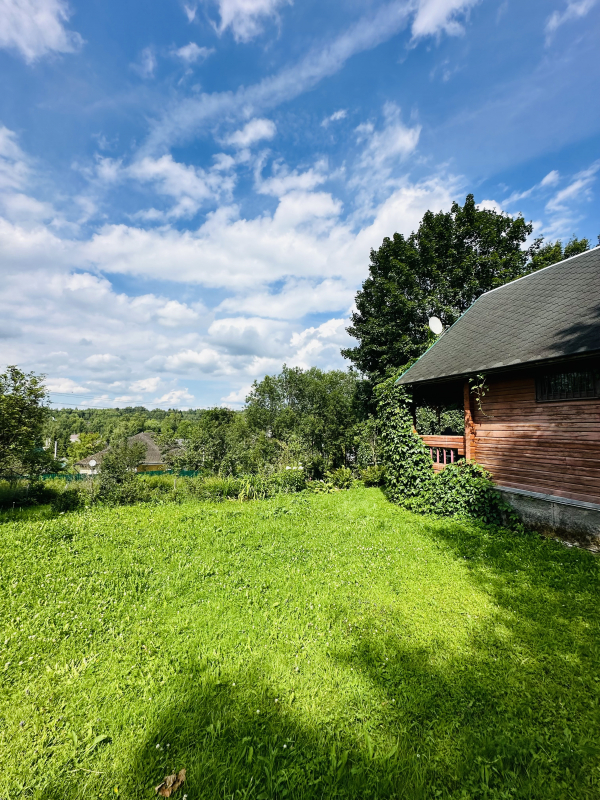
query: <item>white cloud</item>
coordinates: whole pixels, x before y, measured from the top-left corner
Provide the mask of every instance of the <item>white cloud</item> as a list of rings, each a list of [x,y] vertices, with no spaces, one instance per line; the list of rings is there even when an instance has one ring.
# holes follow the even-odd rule
[[[596,175],[600,169],[600,161],[596,161],[590,167],[577,173],[571,183],[566,187],[558,191],[554,196],[546,205],[547,212],[562,212],[567,210],[571,201],[576,201],[587,200],[591,198],[590,191],[591,185],[595,180]]]
[[[194,398],[187,389],[181,389],[179,390],[173,390],[165,394],[161,397],[155,399],[154,404],[168,404],[175,407],[181,407],[194,400]]]
[[[196,323],[199,318],[199,313],[186,305],[175,300],[169,300],[162,308],[158,310],[157,315],[159,322],[163,325],[169,327],[176,327],[185,326]]]
[[[483,199],[477,206],[478,209],[483,210],[494,211],[500,214],[504,213],[502,208],[500,204],[496,201],[492,199]]]
[[[225,117],[241,119],[252,113],[257,114],[308,91],[326,77],[335,74],[353,55],[372,48],[389,39],[409,23],[413,6],[406,0],[395,0],[377,9],[375,13],[362,18],[331,42],[319,44],[297,63],[249,87],[242,87],[235,92],[203,94],[198,98],[188,98],[169,107],[162,118],[155,124],[144,147],[147,152],[161,151],[175,142],[189,139],[197,130]]]
[[[16,134],[4,126],[0,126],[0,213],[8,220],[29,228],[43,222],[52,222],[59,225],[60,221],[51,203],[41,201],[19,190],[27,188],[35,176],[31,160],[27,157],[18,144]]]
[[[597,0],[568,0],[567,5],[562,13],[556,10],[548,18],[545,25],[546,43],[549,44],[558,28],[567,22],[585,17],[596,4]]]
[[[242,129],[235,132],[226,138],[226,142],[231,145],[238,148],[243,148],[248,147],[257,142],[265,139],[270,140],[276,135],[276,127],[272,120],[257,118],[248,122]]]
[[[355,206],[355,222],[361,222],[376,213],[377,206],[399,182],[398,174],[400,166],[415,150],[418,144],[421,129],[421,125],[407,126],[402,122],[400,110],[394,103],[386,103],[383,109],[384,123],[380,128],[370,121],[359,125],[355,130],[357,142],[362,148],[353,166],[353,173],[347,184],[355,190],[354,202]]]
[[[164,216],[177,218],[193,216],[204,202],[230,196],[234,186],[234,177],[222,174],[226,167],[219,161],[210,171],[176,162],[170,154],[157,159],[146,157],[134,163],[124,170],[126,176],[130,176],[141,182],[152,182],[159,193],[177,199],[177,204]],[[143,215],[148,219],[154,218],[160,219],[164,214],[155,210]]]
[[[357,141],[365,144],[358,162],[358,167],[366,172],[371,176],[376,176],[378,180],[382,173],[387,171],[391,164],[405,158],[416,149],[420,136],[421,126],[408,127],[402,122],[400,108],[395,104],[390,102],[385,104],[383,110],[384,124],[382,129],[376,130],[374,124],[370,122],[359,125],[356,130]]]
[[[0,47],[18,50],[27,62],[31,63],[43,56],[53,52],[67,53],[74,52],[84,43],[79,33],[66,30],[64,26],[70,15],[67,4],[61,0],[0,0]]]
[[[140,54],[139,62],[132,64],[131,67],[140,77],[147,79],[153,77],[157,64],[156,57],[151,47],[145,47]]]
[[[198,349],[187,348],[175,353],[164,356],[155,356],[148,360],[145,366],[161,371],[169,371],[175,373],[179,373],[193,370],[195,373],[199,373],[211,374],[218,370],[222,370],[224,360],[222,354],[213,349],[206,347],[202,347]]]
[[[299,366],[305,369],[309,368],[317,363],[326,369],[339,368],[343,362],[340,355],[340,348],[350,346],[354,342],[346,331],[349,321],[345,318],[340,319],[331,319],[317,327],[311,327],[292,336],[291,344],[295,351],[288,363],[292,366]]]
[[[217,311],[221,313],[237,313],[267,316],[271,318],[292,320],[299,319],[310,313],[325,313],[345,310],[350,307],[356,292],[356,284],[343,278],[312,279],[288,278],[280,290],[271,293],[266,286],[260,291],[228,298],[218,306]]]
[[[220,34],[230,27],[237,42],[247,42],[262,32],[262,23],[266,18],[276,16],[278,8],[289,0],[218,0],[221,21],[218,28]]]
[[[29,174],[28,159],[17,143],[17,138],[14,132],[1,125],[0,130],[0,190],[10,189],[15,190],[23,187]]]
[[[330,123],[338,121],[347,118],[347,110],[342,109],[335,112],[329,116],[324,119],[320,124],[324,127],[328,127]]]
[[[50,393],[71,394],[85,394],[90,393],[90,389],[68,378],[51,378],[46,379],[45,384],[46,388]]]
[[[313,189],[324,182],[328,178],[325,174],[317,169],[312,168],[300,173],[296,170],[291,172],[284,168],[279,168],[275,167],[273,171],[273,176],[263,180],[259,172],[256,176],[256,189],[259,193],[271,195],[279,198],[291,191],[309,191]]]
[[[232,355],[271,357],[275,358],[284,357],[290,336],[290,327],[287,322],[266,319],[259,317],[249,318],[237,317],[214,320],[208,331],[212,346],[221,349]]]
[[[158,390],[161,380],[159,377],[154,376],[149,378],[141,379],[136,381],[131,384],[130,389],[135,392],[148,393],[154,393]]]
[[[24,194],[15,192],[10,194],[0,195],[0,206],[5,217],[10,220],[25,225],[35,224],[40,222],[53,220],[55,216],[55,211],[51,204],[39,201],[34,198]]]
[[[103,369],[107,367],[113,367],[121,364],[122,359],[116,355],[110,354],[97,354],[90,356],[83,361],[85,365],[92,369]]]
[[[240,388],[232,391],[226,396],[221,399],[222,405],[226,407],[237,407],[242,406],[245,402],[246,397],[250,394],[252,388],[252,384],[246,384]]]
[[[467,12],[479,0],[419,0],[418,6],[412,27],[413,40],[430,35],[438,35],[443,32],[449,35],[461,35],[464,30],[457,18]]]
[[[196,5],[190,5],[184,4],[184,10],[187,17],[189,23],[193,22],[196,16],[197,9]]]
[[[188,64],[196,63],[199,59],[203,61],[215,52],[213,48],[201,47],[192,41],[189,44],[177,49],[173,50],[173,54]]]
[[[560,179],[560,175],[557,170],[553,170],[544,177],[540,183],[540,186],[544,187],[551,186],[555,185]]]
[[[553,170],[548,173],[544,177],[540,182],[535,184],[528,189],[518,192],[513,192],[507,199],[503,201],[503,205],[513,205],[517,202],[537,194],[547,192],[548,188],[557,184],[560,180],[560,175],[557,170]]]
[[[140,225],[106,225],[90,237],[58,235],[43,223],[27,228],[0,218],[0,262],[3,266],[3,291],[0,295],[0,318],[12,337],[3,339],[2,359],[89,387],[89,406],[135,402],[123,398],[156,397],[159,404],[186,404],[184,395],[163,400],[171,391],[195,394],[189,382],[183,390],[180,381],[202,380],[204,401],[220,402],[225,381],[234,389],[268,373],[278,372],[283,362],[327,368],[345,366],[339,352],[340,342],[347,342],[344,317],[367,270],[369,250],[396,229],[409,234],[427,208],[449,207],[457,181],[438,177],[416,183],[399,178],[367,222],[351,225],[343,219],[340,199],[320,188],[328,174],[324,161],[300,171],[278,162],[266,179],[256,175],[256,189],[277,198],[275,209],[245,218],[235,206],[220,206],[196,230],[184,230],[167,222],[150,230]],[[175,162],[171,157],[141,159],[128,167],[116,161],[102,165],[111,187],[134,179],[174,200],[203,201],[212,172]],[[121,273],[147,280],[169,280],[168,296],[117,292],[107,276]],[[219,305],[211,311],[189,298],[197,285],[220,290]],[[336,322],[306,326],[303,317],[316,313],[334,316]],[[8,136],[5,151],[24,161],[14,137]],[[218,160],[213,173],[223,179],[229,175],[229,165]],[[368,147],[375,130],[363,142]]]

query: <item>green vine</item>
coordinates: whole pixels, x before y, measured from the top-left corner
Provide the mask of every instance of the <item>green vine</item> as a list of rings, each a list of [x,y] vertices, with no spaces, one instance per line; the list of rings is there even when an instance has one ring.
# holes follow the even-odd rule
[[[378,418],[380,427],[382,459],[385,467],[385,489],[387,497],[393,502],[420,513],[431,513],[443,516],[465,516],[480,519],[491,524],[518,526],[518,518],[492,483],[490,473],[478,464],[462,460],[447,466],[439,473],[435,474],[429,452],[418,435],[414,432],[410,410],[410,398],[402,387],[395,386],[395,379],[391,378],[376,387],[378,402]]]
[[[483,374],[477,374],[475,377],[469,378],[470,388],[471,393],[475,395],[478,409],[482,415],[487,417],[490,416],[483,409],[482,403],[483,399],[489,390],[489,387],[486,382],[486,376]]]

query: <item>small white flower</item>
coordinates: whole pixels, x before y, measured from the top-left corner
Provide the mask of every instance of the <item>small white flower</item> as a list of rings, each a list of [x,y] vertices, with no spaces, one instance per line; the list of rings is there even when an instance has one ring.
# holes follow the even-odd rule
[[[156,749],[160,749],[160,744],[156,744]]]
[[[291,468],[290,466],[286,466],[286,470],[290,470]]]
[[[277,697],[274,702],[277,703],[278,701]]]
[[[284,744],[283,747],[285,749],[287,749],[287,744]]]
[[[260,714],[260,710],[257,710],[256,713],[259,714]]]

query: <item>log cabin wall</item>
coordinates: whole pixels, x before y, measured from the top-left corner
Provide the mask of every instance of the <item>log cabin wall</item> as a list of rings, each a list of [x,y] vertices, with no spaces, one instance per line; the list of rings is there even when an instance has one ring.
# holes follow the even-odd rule
[[[482,410],[478,408],[477,400],[465,385],[466,450],[467,457],[477,461],[492,473],[495,483],[504,486],[587,502],[600,503],[600,399],[570,400],[551,402],[536,402],[535,376],[521,373],[507,373],[501,377],[488,376],[487,383],[488,390],[481,402]]]

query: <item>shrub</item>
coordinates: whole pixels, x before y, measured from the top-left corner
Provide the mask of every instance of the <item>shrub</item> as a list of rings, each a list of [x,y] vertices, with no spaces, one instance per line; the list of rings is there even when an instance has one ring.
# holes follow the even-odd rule
[[[77,510],[83,506],[85,502],[84,493],[77,488],[69,488],[57,494],[52,501],[52,509],[55,513],[59,513]]]
[[[5,481],[0,482],[0,509],[9,509],[13,507],[25,507],[33,505],[51,503],[57,494],[57,489],[56,485],[50,485],[48,482],[36,481],[30,483],[27,479],[13,482]]]
[[[433,513],[443,516],[468,516],[478,518],[490,523],[517,522],[517,517],[491,482],[491,475],[480,465],[462,460],[446,467],[434,477],[428,491],[416,498],[409,498],[403,505],[417,511]]]
[[[189,494],[198,499],[218,502],[230,498],[237,498],[244,488],[244,483],[240,478],[214,476],[206,478],[195,478],[189,479],[188,490]]]
[[[327,480],[316,480],[311,482],[306,486],[310,491],[316,494],[327,494],[336,492],[340,491],[338,488],[334,487],[332,482]]]
[[[294,493],[302,491],[306,488],[306,476],[302,468],[290,468],[274,474],[269,479],[272,494],[283,493]]]
[[[348,468],[344,467],[340,467],[332,471],[326,473],[326,477],[333,486],[335,488],[343,490],[346,490],[351,488],[353,481],[352,471]]]
[[[365,486],[380,486],[384,483],[385,475],[385,467],[381,465],[372,465],[360,471],[360,476]]]

